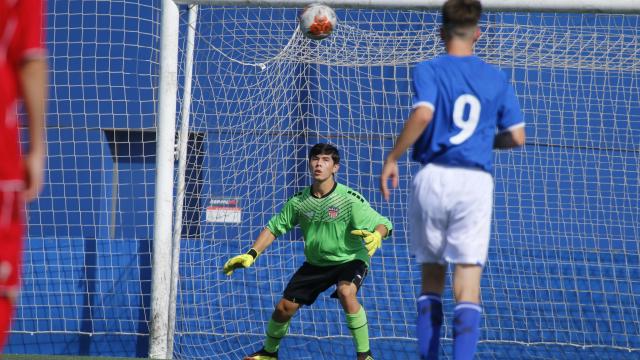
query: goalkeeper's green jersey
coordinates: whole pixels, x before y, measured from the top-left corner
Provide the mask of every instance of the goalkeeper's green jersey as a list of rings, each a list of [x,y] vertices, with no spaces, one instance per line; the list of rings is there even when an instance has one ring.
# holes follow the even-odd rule
[[[280,213],[271,218],[267,227],[276,238],[290,230],[295,226],[299,224],[303,233],[305,246],[304,250],[307,262],[313,265],[320,266],[337,265],[356,259],[362,260],[369,266],[370,259],[361,237],[349,234],[353,230],[364,230],[373,231],[378,224],[386,225],[390,235],[392,228],[391,222],[373,209],[362,195],[346,186],[336,183],[333,189],[321,198],[313,196],[309,187],[296,194],[287,201]]]

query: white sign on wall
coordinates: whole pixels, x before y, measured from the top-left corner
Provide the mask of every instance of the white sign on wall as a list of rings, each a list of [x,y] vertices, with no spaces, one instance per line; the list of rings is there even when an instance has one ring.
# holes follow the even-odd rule
[[[210,203],[206,210],[206,221],[214,223],[240,223],[242,210],[239,206],[239,199],[215,198],[210,200]]]

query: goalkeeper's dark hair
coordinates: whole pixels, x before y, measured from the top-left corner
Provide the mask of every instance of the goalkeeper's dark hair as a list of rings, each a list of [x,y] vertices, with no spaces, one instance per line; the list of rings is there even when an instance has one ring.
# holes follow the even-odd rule
[[[447,0],[442,7],[442,29],[450,36],[465,36],[467,33],[467,29],[477,26],[479,22],[482,12],[482,6],[479,0]]]
[[[340,155],[338,149],[334,145],[325,143],[319,143],[310,148],[308,159],[310,160],[314,157],[320,155],[330,155],[332,158],[335,164],[339,164],[340,160]]]

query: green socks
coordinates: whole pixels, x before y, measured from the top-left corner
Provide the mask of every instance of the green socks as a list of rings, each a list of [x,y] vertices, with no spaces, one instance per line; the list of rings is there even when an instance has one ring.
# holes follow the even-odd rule
[[[348,328],[352,334],[357,352],[366,352],[370,350],[368,330],[368,323],[366,314],[362,305],[356,314],[346,314],[346,320]],[[266,331],[266,338],[264,344],[264,349],[268,352],[272,353],[278,351],[281,339],[286,335],[289,327],[290,321],[283,323],[270,319]]]
[[[366,314],[362,305],[356,314],[346,314],[347,325],[352,334],[357,352],[366,352],[370,350],[368,330],[368,323]]]
[[[290,321],[283,323],[277,322],[270,318],[267,328],[266,333],[266,338],[264,344],[264,349],[268,352],[272,353],[278,351],[279,346],[281,339],[285,336],[287,332],[289,327]]]

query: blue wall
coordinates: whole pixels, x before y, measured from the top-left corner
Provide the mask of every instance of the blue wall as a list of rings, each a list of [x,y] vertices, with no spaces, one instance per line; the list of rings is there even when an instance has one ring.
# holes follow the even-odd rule
[[[155,157],[155,132],[147,130],[155,127],[155,106],[157,75],[158,1],[147,7],[136,2],[96,1],[54,1],[48,1],[47,34],[50,70],[50,99],[47,120],[48,154],[48,179],[43,193],[29,208],[29,228],[26,242],[22,294],[6,353],[75,354],[94,354],[120,356],[146,356],[148,347],[151,242]]]
[[[155,111],[158,77],[158,0],[150,6],[114,1],[56,1],[49,1],[48,38],[51,65],[50,112],[47,121],[49,171],[47,187],[37,202],[30,205],[23,291],[7,353],[73,354],[111,356],[147,356],[150,312],[151,252],[155,174]],[[528,116],[530,140],[524,150],[496,155],[496,205],[492,248],[485,283],[486,318],[491,328],[487,337],[527,342],[562,341],[640,349],[638,314],[640,268],[639,234],[638,122],[626,120],[628,105],[640,103],[640,94],[618,89],[638,88],[638,78],[618,73],[507,69],[516,82],[518,94],[543,94],[521,97]],[[231,116],[194,118],[194,124],[214,120],[227,130],[192,134],[191,145],[207,154],[234,154],[243,149],[252,131],[267,132],[286,127],[286,132],[270,147],[251,149],[252,157],[225,159],[221,157],[192,155],[189,161],[193,181],[186,185],[196,193],[222,194],[231,187],[239,195],[250,193],[252,187],[271,183],[272,173],[287,173],[273,189],[263,189],[268,196],[242,201],[245,214],[262,214],[245,220],[244,228],[259,229],[287,198],[309,182],[305,175],[307,145],[323,140],[338,142],[345,158],[339,179],[356,188],[397,225],[391,248],[382,250],[408,260],[405,218],[406,191],[395,192],[392,204],[383,204],[376,183],[385,149],[389,149],[409,109],[409,69],[402,67],[342,68],[298,65],[282,77],[287,80],[320,79],[320,84],[310,83],[305,92],[281,92],[282,114],[288,114],[286,126],[269,119],[257,124]],[[216,270],[226,256],[213,257],[203,251],[199,234],[206,233],[213,239],[238,239],[240,228],[203,224],[200,210],[209,200],[202,195],[186,199],[195,210],[186,214],[181,275],[194,281],[181,283],[183,319],[208,319],[212,308],[220,308],[219,318],[268,318],[269,312],[248,314],[248,308],[272,308],[273,297],[250,294],[278,294],[290,274],[279,271],[301,264],[302,245],[296,230],[274,245],[273,251],[287,256],[261,258],[263,271],[246,270],[244,281],[229,281]],[[371,305],[371,315],[377,325],[371,328],[372,337],[413,337],[413,324],[397,317],[397,308],[413,310],[418,271],[410,261],[386,262],[374,257],[373,266],[387,280],[367,284],[367,298],[389,298],[389,294],[405,294],[396,299]],[[222,66],[230,72],[243,72],[245,77],[223,80],[224,88],[195,88],[194,98],[249,97],[244,91],[261,78],[261,70],[226,61]],[[333,85],[319,75],[339,70],[346,79],[367,70],[371,77],[361,76],[358,84],[344,85],[338,107],[311,105],[304,100],[326,97],[322,90]],[[240,333],[254,331],[243,322],[213,320],[209,325],[219,333]],[[250,113],[252,105],[248,100],[217,103],[216,114]],[[300,313],[306,332],[324,336],[336,328],[314,326],[314,313]],[[577,77],[586,86],[567,93],[552,84]],[[398,121],[368,121],[349,115],[349,104],[385,104],[357,108],[366,119],[393,119]],[[247,243],[229,242],[209,251],[239,252]],[[326,134],[356,134],[360,128],[384,136],[332,138]],[[603,116],[585,128],[582,119],[592,113],[615,113],[618,117]],[[194,336],[185,346],[212,344],[211,336]],[[216,46],[234,46],[237,39],[214,37],[209,40]],[[335,311],[325,311],[323,321],[343,326]],[[588,101],[599,87],[619,90],[598,92],[598,105]],[[590,23],[583,18],[569,16],[553,21]],[[238,299],[204,292],[215,287],[218,294],[246,294]],[[330,300],[321,299],[315,308],[334,309]],[[177,323],[177,331],[187,332],[195,323]],[[219,352],[239,351],[222,342]],[[516,331],[531,320],[530,333]],[[535,79],[539,85],[522,86],[527,78]],[[407,189],[409,177],[403,177],[399,188]],[[270,38],[257,35],[256,47]],[[551,19],[542,15],[534,21],[544,24]],[[282,162],[256,161],[270,158],[289,160]],[[559,314],[552,325],[547,314]],[[572,103],[560,101],[565,98],[583,99]],[[407,165],[403,171],[415,171],[415,166]],[[187,306],[207,302],[208,307]],[[202,179],[205,167],[211,174]]]

